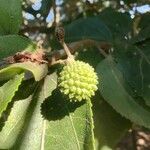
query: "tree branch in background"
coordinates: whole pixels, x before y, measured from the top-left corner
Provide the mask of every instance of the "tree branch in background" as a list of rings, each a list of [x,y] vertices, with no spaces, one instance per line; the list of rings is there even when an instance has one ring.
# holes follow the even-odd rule
[[[52,26],[56,26],[56,1],[54,0],[52,2],[53,11],[54,15],[54,19],[53,24]]]
[[[65,60],[60,60],[66,56],[66,53],[64,49],[63,49],[49,53],[46,53],[44,49],[40,47],[38,47],[39,51],[38,49],[35,53],[25,52],[16,53],[15,55],[11,56],[8,57],[1,61],[0,62],[0,66],[2,66],[14,63],[22,62],[22,63],[26,61],[36,62],[40,64],[41,63],[45,63],[49,65],[49,67],[62,62]],[[88,40],[84,40],[76,42],[75,42],[68,44],[67,45],[71,53],[72,54],[79,50],[83,49],[82,48],[94,46],[98,48],[101,54],[105,57],[107,57],[108,54],[107,53],[110,48],[111,48],[111,44],[106,42],[97,42],[93,40],[87,39]]]
[[[100,42],[100,43],[93,40],[87,39],[88,40],[77,41],[79,42],[74,42],[70,44],[67,44],[70,50],[70,51],[72,54],[76,52],[74,51],[76,51],[83,48],[84,50],[84,47],[89,47],[94,46],[98,48],[101,54],[105,57],[107,57],[108,54],[107,53],[111,47],[111,44],[106,42]],[[47,54],[46,56],[47,56],[49,66],[55,65],[55,64],[59,63],[58,60],[66,56],[66,54],[64,50],[65,49],[60,49],[62,50],[52,52],[51,54]]]

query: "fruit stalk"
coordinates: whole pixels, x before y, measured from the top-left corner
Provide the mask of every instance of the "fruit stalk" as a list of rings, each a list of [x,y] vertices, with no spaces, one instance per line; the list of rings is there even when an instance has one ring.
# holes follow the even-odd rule
[[[57,27],[56,30],[56,36],[58,40],[64,49],[64,50],[66,53],[68,58],[66,59],[72,59],[73,61],[74,58],[69,49],[64,40],[65,34],[64,28],[62,27]]]

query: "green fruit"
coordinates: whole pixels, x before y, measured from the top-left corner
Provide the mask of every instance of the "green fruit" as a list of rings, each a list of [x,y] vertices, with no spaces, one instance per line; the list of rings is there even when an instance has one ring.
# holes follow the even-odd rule
[[[64,66],[63,68],[58,79],[60,90],[63,93],[68,96],[71,101],[80,101],[84,99],[84,100],[88,100],[93,96],[95,95],[95,91],[97,90],[98,78],[94,70],[94,68],[87,63],[80,61],[73,61]]]

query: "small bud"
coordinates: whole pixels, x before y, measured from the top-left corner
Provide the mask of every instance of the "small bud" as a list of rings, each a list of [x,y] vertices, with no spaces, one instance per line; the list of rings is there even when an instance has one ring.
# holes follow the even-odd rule
[[[63,42],[64,40],[65,32],[63,27],[57,27],[55,33],[56,36],[59,42]]]

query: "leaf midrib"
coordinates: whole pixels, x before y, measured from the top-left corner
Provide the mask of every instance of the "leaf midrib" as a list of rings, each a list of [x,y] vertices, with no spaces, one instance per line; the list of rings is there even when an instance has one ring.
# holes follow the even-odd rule
[[[42,128],[42,132],[41,145],[40,150],[44,150],[45,149],[44,144],[45,146],[45,142],[46,128],[46,121],[47,120],[43,119]],[[46,98],[46,92],[45,88],[46,90],[46,86],[44,83],[43,86],[44,84],[43,89],[44,87],[43,94],[44,98]],[[53,82],[57,85],[57,81],[56,83],[53,79],[50,80]]]
[[[66,106],[67,112],[68,110],[69,118],[71,119],[69,119],[71,123],[71,127],[72,127],[75,138],[77,146],[77,149],[80,150],[81,150],[80,147],[79,141],[78,138],[77,133],[74,126],[72,117],[69,111],[68,106]]]

